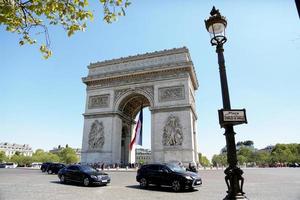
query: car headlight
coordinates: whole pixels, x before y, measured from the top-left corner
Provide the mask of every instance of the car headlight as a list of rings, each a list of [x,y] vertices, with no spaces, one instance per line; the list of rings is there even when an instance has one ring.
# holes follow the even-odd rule
[[[194,179],[190,176],[186,176],[184,177],[188,180],[192,180]]]
[[[93,179],[97,179],[97,176],[91,175],[92,180]]]

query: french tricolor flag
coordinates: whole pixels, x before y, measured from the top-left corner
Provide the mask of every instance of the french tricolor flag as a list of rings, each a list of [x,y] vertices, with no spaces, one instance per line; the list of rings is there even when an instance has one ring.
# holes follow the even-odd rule
[[[139,116],[139,117],[135,130],[134,136],[131,142],[130,143],[130,151],[135,143],[139,145],[142,145],[142,131],[143,115],[143,109],[141,105],[141,110]]]

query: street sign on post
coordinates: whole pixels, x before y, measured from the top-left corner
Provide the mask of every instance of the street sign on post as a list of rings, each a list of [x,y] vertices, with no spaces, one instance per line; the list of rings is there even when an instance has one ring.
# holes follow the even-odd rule
[[[218,111],[219,115],[219,122],[221,127],[223,127],[230,124],[231,125],[237,125],[247,123],[246,112],[246,110],[244,109],[236,109],[226,110],[222,109]]]

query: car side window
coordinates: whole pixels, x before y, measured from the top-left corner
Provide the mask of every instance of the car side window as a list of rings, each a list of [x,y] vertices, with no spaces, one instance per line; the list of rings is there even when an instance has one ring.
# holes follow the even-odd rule
[[[162,172],[166,172],[167,173],[171,171],[167,168],[168,167],[163,166],[161,166],[161,168]]]
[[[160,167],[158,166],[160,165],[151,165],[150,167],[149,165],[149,170],[154,171],[158,171]]]
[[[77,171],[80,169],[76,166],[70,166],[69,165],[68,170]]]

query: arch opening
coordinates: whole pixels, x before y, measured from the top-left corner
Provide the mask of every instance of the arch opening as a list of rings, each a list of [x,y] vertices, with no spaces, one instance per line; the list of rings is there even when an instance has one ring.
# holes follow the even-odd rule
[[[143,143],[145,139],[145,131],[150,132],[146,134],[151,134],[151,129],[150,131],[151,124],[146,124],[150,121],[152,120],[149,120],[148,112],[145,108],[151,106],[150,102],[147,97],[141,94],[137,93],[132,93],[123,98],[118,107],[118,110],[122,113],[128,117],[128,119],[122,119],[122,123],[121,144],[121,164],[135,163],[140,161],[136,159],[135,155],[135,149],[136,145],[131,151],[129,148],[130,141],[131,141],[135,132],[135,128],[136,122],[138,119],[138,115],[142,107],[143,111],[147,113],[147,117],[146,121],[144,116],[143,125]],[[148,155],[148,160],[150,160],[151,155]],[[147,135],[146,139],[150,139],[149,135]],[[148,144],[151,144],[148,142],[147,140]]]
[[[121,102],[119,105],[118,110],[122,112],[124,114],[132,119],[134,119],[140,110],[142,105],[144,109],[144,107],[149,107],[150,105],[150,101],[144,95],[137,93],[133,93],[128,95],[121,101]]]

